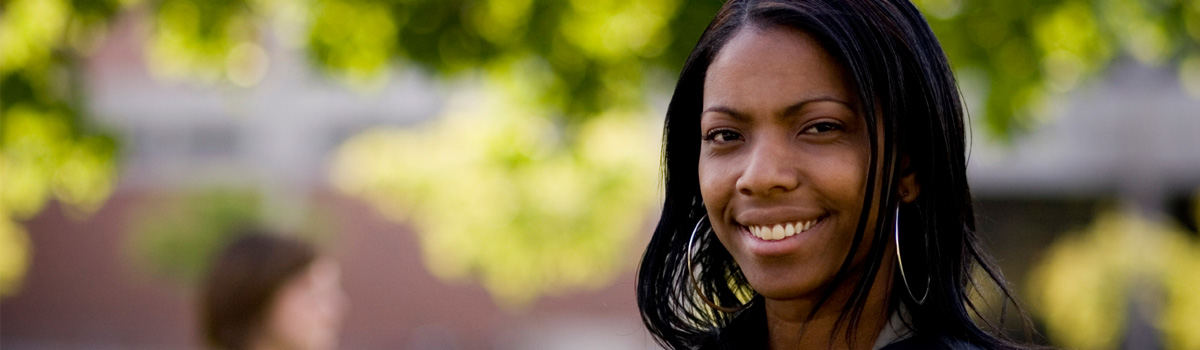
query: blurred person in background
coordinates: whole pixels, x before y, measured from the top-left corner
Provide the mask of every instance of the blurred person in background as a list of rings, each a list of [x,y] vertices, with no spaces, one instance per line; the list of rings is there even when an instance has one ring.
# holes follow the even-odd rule
[[[971,196],[967,185],[963,109],[957,85],[941,46],[917,8],[905,0],[758,1],[729,0],[707,28],[685,64],[667,112],[664,140],[665,201],[660,220],[639,269],[638,298],[645,324],[662,345],[673,349],[1014,349],[1023,347],[976,320],[982,305],[968,296],[978,293],[999,294],[1002,303],[1016,303],[1001,274],[977,243]]]
[[[348,305],[340,280],[340,268],[332,258],[321,256],[311,244],[277,234],[254,230],[238,235],[217,257],[207,275],[200,297],[200,313],[204,339],[210,348],[224,350],[325,350],[336,349],[344,314]]]

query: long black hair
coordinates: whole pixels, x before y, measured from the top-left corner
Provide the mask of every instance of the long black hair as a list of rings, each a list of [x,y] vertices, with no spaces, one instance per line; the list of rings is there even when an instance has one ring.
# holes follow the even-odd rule
[[[698,286],[693,289],[687,251],[692,230],[707,223],[697,175],[699,152],[699,120],[706,72],[712,60],[733,35],[744,28],[795,28],[813,37],[841,64],[861,103],[859,110],[869,128],[871,157],[862,212],[850,250],[833,280],[833,286],[847,282],[851,260],[868,234],[873,235],[865,263],[866,273],[854,286],[850,301],[841,308],[839,320],[856,328],[870,289],[882,264],[888,242],[892,240],[892,213],[900,212],[900,240],[908,286],[897,276],[880,276],[893,279],[889,304],[892,312],[903,305],[908,326],[918,336],[939,337],[999,349],[1019,347],[999,335],[996,323],[981,327],[971,316],[984,316],[968,294],[981,286],[979,278],[993,283],[1006,305],[1016,303],[1001,274],[978,244],[972,202],[966,178],[964,110],[956,82],[942,48],[918,10],[908,0],[828,0],[822,1],[729,0],[709,25],[685,63],[668,109],[664,128],[663,175],[665,198],[660,220],[641,261],[637,286],[638,302],[644,322],[660,344],[671,349],[693,348],[715,331],[729,324],[737,314],[721,311],[697,297],[697,290],[717,305],[728,307],[747,302],[746,290],[752,290],[730,253],[710,234],[697,234],[692,264]],[[901,174],[900,155],[904,155],[922,190],[914,203],[901,205],[895,193]],[[875,205],[880,210],[872,226],[867,215]],[[817,307],[821,307],[835,288],[827,288]],[[928,297],[922,304],[915,301],[928,287]],[[873,193],[881,194],[876,204]]]

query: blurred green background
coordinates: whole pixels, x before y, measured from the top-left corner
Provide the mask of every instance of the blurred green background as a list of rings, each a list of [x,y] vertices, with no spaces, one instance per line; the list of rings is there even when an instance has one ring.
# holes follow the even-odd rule
[[[153,141],[137,140],[137,126],[101,121],[120,108],[96,108],[97,95],[110,96],[111,90],[96,89],[94,72],[127,62],[165,86],[186,91],[216,91],[218,103],[233,122],[286,130],[287,110],[253,104],[275,74],[288,74],[291,61],[316,74],[311,83],[365,99],[414,92],[418,101],[438,101],[421,117],[388,122],[358,121],[333,141],[311,137],[309,143],[334,142],[318,174],[304,175],[341,196],[362,200],[387,220],[413,229],[424,269],[440,280],[482,286],[499,309],[520,314],[544,297],[605,288],[631,274],[661,198],[657,180],[661,116],[678,70],[720,1],[364,0],[0,0],[0,295],[20,296],[39,233],[27,225],[55,203],[68,219],[90,221],[124,182],[139,185],[128,166],[142,148],[155,148]],[[1064,115],[1062,100],[1108,81],[1120,82],[1127,67],[1144,67],[1192,102],[1200,100],[1200,0],[993,1],[914,0],[924,11],[960,78],[971,111],[972,139],[987,170],[1004,166],[1005,154],[1017,154]],[[1037,258],[997,254],[1001,260],[1028,260],[1013,277],[1048,343],[1075,348],[1129,348],[1131,325],[1147,325],[1157,346],[1175,349],[1200,349],[1200,282],[1194,272],[1200,265],[1196,236],[1196,176],[1168,176],[1174,184],[1161,191],[1117,184],[1091,186],[1057,195],[1027,195],[984,184],[981,210],[986,235],[989,205],[1004,210],[1029,204],[1005,200],[1032,197],[1049,205],[1084,197],[1076,225],[1027,222],[1048,246]],[[145,205],[124,221],[123,251],[145,271],[189,284],[234,223],[262,221],[338,242],[339,229],[306,197],[289,194],[309,182],[272,178],[266,187],[207,179]],[[130,42],[139,56],[98,59],[115,42]],[[1158,173],[1187,173],[1198,167],[1188,162]],[[271,101],[296,104],[307,97],[283,95]],[[1197,150],[1166,147],[1157,152],[1189,154]],[[187,114],[187,105],[177,108],[155,114]],[[1148,123],[1135,115],[1114,123]],[[1068,120],[1074,125],[1090,123],[1086,117]],[[219,137],[211,147],[227,146]],[[995,243],[1003,252],[1005,237]]]

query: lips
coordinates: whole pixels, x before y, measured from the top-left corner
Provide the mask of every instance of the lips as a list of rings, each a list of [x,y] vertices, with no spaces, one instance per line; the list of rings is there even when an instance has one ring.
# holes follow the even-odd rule
[[[803,221],[786,222],[764,225],[750,225],[746,226],[749,232],[756,237],[768,241],[775,241],[784,239],[805,231],[816,225],[821,219],[821,218],[811,220]]]

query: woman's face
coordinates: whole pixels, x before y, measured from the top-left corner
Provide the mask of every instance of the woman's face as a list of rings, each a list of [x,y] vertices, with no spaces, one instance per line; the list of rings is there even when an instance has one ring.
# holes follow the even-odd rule
[[[265,340],[282,348],[308,350],[328,350],[337,348],[338,335],[347,305],[346,297],[340,282],[340,270],[335,261],[321,259],[315,262],[304,272],[284,285],[277,296],[266,324]]]
[[[864,118],[858,112],[856,95],[836,61],[813,38],[802,32],[785,28],[759,29],[743,28],[723,47],[708,69],[704,86],[698,170],[701,193],[714,231],[757,292],[767,298],[779,300],[813,297],[831,281],[851,247],[860,217],[870,156],[868,132]],[[853,265],[863,258],[857,253]],[[866,237],[864,247],[872,242]]]

